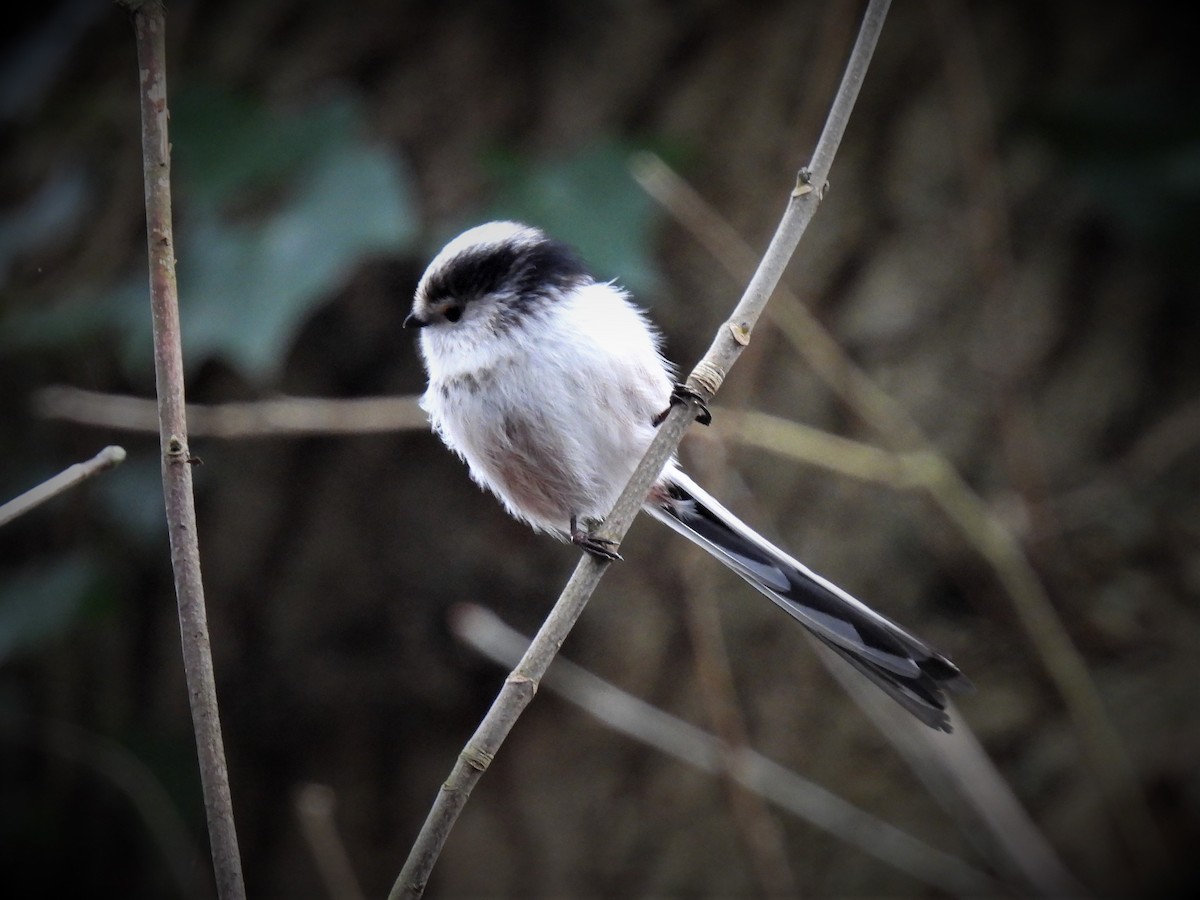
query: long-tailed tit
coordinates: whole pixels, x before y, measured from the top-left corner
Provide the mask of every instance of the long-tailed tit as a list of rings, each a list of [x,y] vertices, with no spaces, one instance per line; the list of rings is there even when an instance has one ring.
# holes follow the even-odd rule
[[[420,328],[420,346],[430,382],[421,402],[441,440],[468,463],[472,479],[496,495],[511,515],[601,557],[616,558],[614,546],[592,533],[618,497],[647,448],[665,408],[678,399],[670,365],[660,356],[660,335],[620,287],[594,279],[573,250],[536,229],[511,222],[493,222],[470,229],[450,242],[432,261],[419,282],[406,327]],[[760,537],[691,480],[673,460],[667,463],[645,500],[644,510],[701,546],[767,596],[927,725],[950,731],[943,690],[967,691],[971,685],[950,660]]]

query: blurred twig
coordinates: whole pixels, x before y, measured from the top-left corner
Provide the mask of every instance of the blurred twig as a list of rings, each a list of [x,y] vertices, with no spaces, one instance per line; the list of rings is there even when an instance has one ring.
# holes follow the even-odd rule
[[[685,575],[690,583],[684,594],[689,632],[696,658],[695,669],[700,692],[714,736],[713,745],[722,762],[713,771],[722,781],[732,822],[765,898],[794,898],[802,895],[789,859],[782,829],[764,801],[763,792],[750,789],[738,775],[739,766],[750,751],[744,719],[737,702],[729,660],[719,618],[712,577],[695,570]]]
[[[467,743],[437,797],[389,897],[420,897],[448,835],[470,794],[524,708],[529,704],[545,671],[578,618],[608,565],[588,554],[581,561],[536,637],[512,672],[474,735]],[[842,138],[889,6],[888,0],[871,0],[841,83],[809,167],[800,171],[776,233],[727,323],[719,329],[710,348],[687,379],[687,386],[700,398],[711,399],[740,354],[823,196],[833,158]],[[695,400],[673,406],[604,525],[600,536],[619,541],[628,529],[644,501],[649,488],[679,444],[684,432],[698,411]]]
[[[942,454],[905,410],[855,363],[791,290],[780,288],[776,300],[767,313],[811,367],[860,419],[872,426],[899,455],[824,434],[813,443],[813,430],[758,414],[748,414],[737,438],[802,459],[818,458],[840,472],[856,468],[875,479],[907,486],[921,484],[994,570],[1009,598],[1041,663],[1062,698],[1073,723],[1083,755],[1122,834],[1152,869],[1165,853],[1134,770],[1119,735],[1108,716],[1086,665],[1054,608],[1047,591],[1012,533]],[[753,252],[737,232],[697,192],[658,158],[643,154],[634,162],[634,173],[645,190],[657,200],[725,266],[733,277],[741,279],[753,261]]]
[[[681,595],[693,652],[696,683],[709,725],[717,741],[723,762],[717,773],[724,789],[732,820],[765,897],[797,897],[801,895],[788,857],[782,829],[762,796],[740,784],[734,775],[736,758],[750,747],[750,740],[737,696],[729,654],[720,620],[715,579],[704,567],[680,564],[677,568],[683,583]],[[702,454],[694,443],[691,465],[696,476],[719,494],[731,479],[725,455],[725,443],[710,429],[705,429]],[[720,459],[709,459],[713,453]]]
[[[1063,492],[1043,499],[1057,521],[1067,521],[1076,529],[1088,522],[1111,515],[1112,499],[1128,492],[1140,492],[1151,482],[1200,447],[1200,398],[1186,401],[1146,427],[1119,457],[1089,474],[1087,479]]]
[[[713,775],[726,774],[744,789],[895,868],[954,896],[993,896],[1006,893],[1005,888],[990,875],[895,828],[745,746],[731,747],[715,736],[630,695],[562,657],[545,677],[545,686],[612,729]],[[512,629],[491,612],[477,605],[463,604],[453,610],[451,624],[458,638],[499,665],[512,665],[528,647],[529,639]]]
[[[333,789],[325,785],[309,783],[300,787],[294,795],[294,808],[304,836],[312,853],[327,893],[332,900],[365,900],[344,844],[337,830],[333,814],[336,799]]]
[[[1005,880],[1032,895],[1047,897],[1082,896],[1087,894],[1056,855],[971,732],[970,725],[955,714],[958,724],[951,737],[930,731],[857,676],[841,658],[810,637],[818,656],[888,741],[892,743],[938,801],[998,871],[1006,873]],[[705,444],[721,447],[731,435],[741,435],[749,445],[773,447],[773,443],[802,450],[807,461],[857,478],[899,486],[924,486],[933,472],[921,453],[892,454],[870,446],[759,413],[746,413],[714,407],[719,413],[719,426],[707,431]],[[765,433],[771,441],[758,441]],[[720,731],[725,743],[733,743]]]
[[[926,0],[943,56],[944,78],[963,180],[965,184],[966,230],[975,268],[982,285],[1006,290],[1012,279],[1013,262],[1010,215],[998,152],[995,119],[980,50],[966,5],[960,0]]]
[[[264,400],[206,405],[190,403],[185,408],[189,435],[229,439],[326,434],[358,434],[412,430],[428,431],[428,420],[414,396],[336,399],[281,397]],[[33,398],[34,409],[43,417],[117,429],[145,432],[158,430],[157,406],[153,400],[95,392],[67,386],[52,386],[38,391]]]
[[[1151,478],[1175,463],[1182,457],[1200,447],[1200,397],[1185,402],[1148,427],[1126,453],[1121,463],[1135,477],[1143,480]]]
[[[125,449],[115,445],[106,447],[90,460],[72,465],[58,474],[0,506],[0,526],[4,525],[89,478],[121,463],[126,457]]]
[[[165,40],[165,13],[161,0],[122,0],[132,14],[139,72],[150,291],[165,506],[177,599],[184,667],[195,733],[217,891],[222,900],[240,900],[245,894],[220,724],[201,573],[185,412],[184,383],[172,224]]]
[[[900,753],[932,795],[959,824],[959,828],[1009,884],[1020,887],[1019,895],[1052,898],[1079,898],[1091,896],[1065,866],[968,727],[956,727],[952,733],[935,733],[915,721],[877,692],[870,689],[842,659],[818,641],[809,641],[839,683]]]
[[[150,839],[160,852],[181,897],[199,899],[210,896],[211,887],[197,869],[202,863],[201,854],[170,795],[156,776],[139,758],[118,742],[65,721],[50,719],[40,721],[4,714],[1,719],[5,738],[24,742],[85,767],[104,779],[127,798],[141,818]]]

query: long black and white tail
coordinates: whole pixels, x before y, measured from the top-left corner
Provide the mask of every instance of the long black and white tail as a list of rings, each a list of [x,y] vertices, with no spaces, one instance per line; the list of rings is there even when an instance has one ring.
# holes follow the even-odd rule
[[[969,692],[974,688],[953,663],[915,637],[761,538],[684,474],[677,471],[669,476],[665,499],[645,504],[647,511],[705,549],[771,599],[925,724],[947,732],[951,730],[944,691]]]

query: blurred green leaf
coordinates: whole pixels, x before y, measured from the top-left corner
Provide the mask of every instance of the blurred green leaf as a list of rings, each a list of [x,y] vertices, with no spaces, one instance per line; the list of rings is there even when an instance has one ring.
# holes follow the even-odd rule
[[[99,569],[93,561],[82,555],[64,556],[51,564],[17,573],[0,582],[0,664],[19,652],[34,649],[63,634],[79,621],[86,597],[99,576]]]
[[[513,219],[535,225],[578,248],[599,279],[615,279],[639,296],[649,296],[661,283],[653,255],[653,230],[657,223],[658,208],[632,179],[628,164],[630,157],[638,148],[628,143],[609,141],[593,145],[570,157],[548,162],[513,157],[492,157],[492,168],[499,185],[496,200],[487,212],[487,219]]]
[[[249,98],[207,85],[197,85],[180,92],[172,101],[171,128],[175,174],[185,189],[187,202],[213,208],[237,199],[240,195],[282,187],[305,166],[362,131],[362,115],[348,96],[335,97],[291,115],[276,115]]]
[[[76,226],[87,207],[90,192],[85,175],[79,167],[71,167],[52,176],[17,208],[3,211],[0,215],[0,285],[6,281],[14,261],[22,255],[53,241],[59,241]]]
[[[310,165],[291,199],[270,218],[253,226],[232,225],[208,214],[190,225],[180,254],[181,318],[186,354],[192,358],[221,357],[255,379],[273,376],[303,322],[317,304],[346,278],[357,261],[367,255],[399,249],[415,238],[416,227],[406,182],[389,154],[356,143],[333,148]]]
[[[220,358],[253,380],[274,378],[304,320],[349,276],[360,259],[375,254],[400,252],[412,246],[419,228],[409,176],[394,153],[364,140],[365,127],[356,105],[339,98],[287,118],[274,117],[244,100],[210,92],[184,101],[172,139],[184,164],[178,170],[181,215],[176,218],[176,249],[185,365],[192,371],[208,359]],[[63,347],[99,334],[115,334],[131,372],[148,372],[152,353],[147,277],[142,269],[106,292],[82,296],[42,309],[27,310],[6,320],[0,343],[10,346]]]
[[[127,334],[149,328],[148,289],[145,279],[138,283],[129,280],[106,294],[78,293],[59,302],[36,308],[24,309],[5,317],[0,333],[0,347],[32,349],[52,349],[77,344],[85,340],[110,333]]]

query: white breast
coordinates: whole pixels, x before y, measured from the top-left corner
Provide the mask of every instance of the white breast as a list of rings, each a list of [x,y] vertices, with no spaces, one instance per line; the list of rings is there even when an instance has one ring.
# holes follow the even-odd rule
[[[609,284],[589,284],[501,334],[450,327],[428,328],[420,335],[431,382],[421,403],[444,442],[465,459],[475,480],[498,495],[511,513],[540,529],[564,532],[571,517],[599,519],[607,514],[654,434],[652,418],[668,404],[672,378],[658,351],[656,334],[623,293]]]

